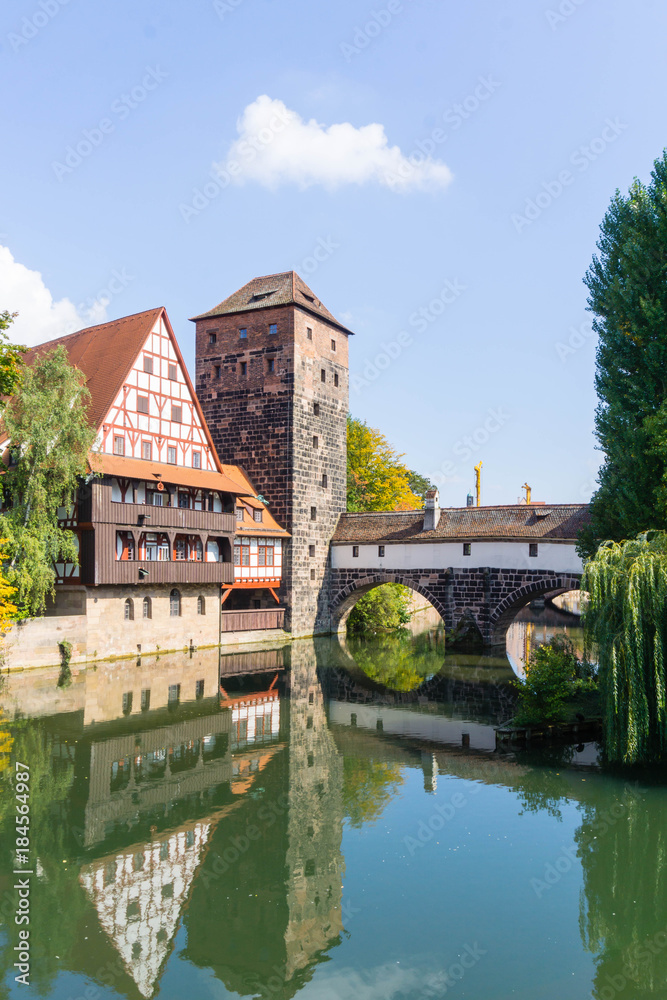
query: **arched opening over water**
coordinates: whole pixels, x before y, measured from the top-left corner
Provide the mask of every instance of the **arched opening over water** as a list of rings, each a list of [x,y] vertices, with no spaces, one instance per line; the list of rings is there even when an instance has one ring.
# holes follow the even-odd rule
[[[584,654],[584,639],[580,614],[582,597],[585,593],[577,590],[556,593],[548,592],[545,596],[534,599],[520,609],[506,631],[506,653],[513,670],[519,676],[524,676],[526,665],[535,649],[548,642],[557,635],[566,635],[572,642],[577,655],[582,658]]]
[[[426,586],[415,583],[414,579],[397,574],[370,575],[351,584],[334,596],[331,604],[332,610],[332,631],[341,633],[346,631],[349,615],[361,597],[378,587],[390,583],[400,584],[408,589],[415,595],[419,595],[429,603],[442,621],[446,612],[440,601],[430,593]]]

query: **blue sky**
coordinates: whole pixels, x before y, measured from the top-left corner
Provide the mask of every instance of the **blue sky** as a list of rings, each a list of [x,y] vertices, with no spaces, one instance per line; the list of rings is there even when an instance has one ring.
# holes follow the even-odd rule
[[[575,502],[589,498],[599,460],[593,437],[595,347],[582,279],[595,247],[600,222],[613,191],[647,176],[666,143],[667,9],[656,0],[481,0],[463,5],[434,0],[346,0],[316,4],[296,0],[147,0],[99,5],[85,0],[13,0],[0,14],[3,121],[0,306],[20,309],[20,336],[33,343],[95,321],[165,304],[191,369],[194,361],[192,315],[204,311],[256,275],[296,268],[330,310],[356,331],[351,350],[351,411],[384,432],[412,467],[438,480],[445,505],[464,504],[476,461],[483,460],[483,503],[515,503],[527,479],[537,500]],[[289,126],[275,138],[266,122],[283,107]],[[241,163],[241,176],[216,185],[210,174],[224,177],[229,161]],[[256,156],[237,144],[254,133]]]

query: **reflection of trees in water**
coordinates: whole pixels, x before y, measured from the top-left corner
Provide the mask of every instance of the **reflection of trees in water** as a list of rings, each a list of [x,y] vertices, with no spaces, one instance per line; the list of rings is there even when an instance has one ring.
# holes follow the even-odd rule
[[[584,882],[581,901],[580,928],[584,945],[597,955],[594,996],[600,1000],[616,997],[620,1000],[637,1000],[640,996],[665,998],[667,979],[667,832],[664,789],[638,790],[628,785],[620,792],[618,783],[604,787],[603,800],[584,808],[584,820],[576,836],[583,870]]]
[[[405,692],[413,690],[442,670],[445,655],[444,640],[440,634],[433,632],[426,633],[413,637],[407,630],[396,633],[377,637],[371,642],[362,638],[351,637],[348,641],[348,648],[357,665],[369,679],[392,690]]]
[[[72,854],[72,837],[67,818],[67,807],[74,777],[73,745],[54,740],[40,721],[11,722],[14,741],[12,758],[30,766],[30,827],[29,868],[34,871],[37,864],[39,875],[31,875],[30,914],[31,986],[41,995],[47,994],[65,959],[77,948],[75,928],[86,908],[86,900],[78,882],[76,865],[64,860]],[[14,768],[3,774],[1,800],[5,808],[0,823],[0,867],[3,873],[11,873],[15,866],[14,850],[16,839],[14,790],[8,779]],[[0,960],[0,979],[15,972],[16,953],[12,949],[18,942],[18,929],[12,918],[7,920],[8,938],[4,954]],[[14,904],[18,901],[15,893],[9,897]]]
[[[398,792],[404,781],[402,770],[398,765],[379,760],[356,756],[345,756],[343,763],[343,802],[344,812],[353,827],[360,828],[366,823],[373,823],[379,818],[387,804]]]

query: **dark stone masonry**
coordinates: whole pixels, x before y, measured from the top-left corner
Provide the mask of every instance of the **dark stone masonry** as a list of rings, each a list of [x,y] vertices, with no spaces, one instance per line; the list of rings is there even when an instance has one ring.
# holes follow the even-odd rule
[[[349,393],[348,360],[348,332],[328,311],[294,272],[256,278],[206,314],[196,317],[196,390],[221,461],[242,466],[270,505],[271,514],[291,533],[280,596],[288,609],[286,625],[297,636],[329,631],[329,544],[340,514],[346,509],[346,427]]]
[[[441,616],[447,629],[452,630],[464,616],[472,616],[486,645],[504,644],[507,630],[520,608],[535,598],[554,591],[563,592],[580,588],[580,577],[573,574],[556,574],[546,570],[514,570],[488,567],[481,569],[465,569],[433,570],[428,568],[397,572],[362,569],[331,569],[331,629],[336,632],[344,628],[347,616],[361,594],[382,583],[395,582],[409,587],[428,599]]]

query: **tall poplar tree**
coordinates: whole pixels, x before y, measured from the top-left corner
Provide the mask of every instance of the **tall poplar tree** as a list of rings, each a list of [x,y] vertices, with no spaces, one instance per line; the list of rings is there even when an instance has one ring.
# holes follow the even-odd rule
[[[629,539],[650,528],[667,529],[667,150],[655,163],[648,186],[635,179],[626,197],[617,191],[602,222],[598,250],[584,279],[589,291],[588,307],[595,315],[593,327],[599,338],[595,384],[599,399],[596,415],[596,435],[605,457],[598,478],[599,486],[591,502],[592,521],[579,538],[582,555],[592,555],[600,541]]]
[[[75,534],[59,525],[59,508],[70,508],[80,477],[86,473],[88,453],[95,439],[95,429],[89,424],[86,410],[90,396],[82,373],[70,365],[65,349],[61,346],[35,359],[26,367],[19,387],[5,409],[3,420],[10,442],[11,464],[2,479],[4,510],[1,518],[0,533],[7,538],[8,582],[17,589],[15,600],[23,617],[39,615],[45,610],[47,598],[55,592],[55,562],[79,562]]]

